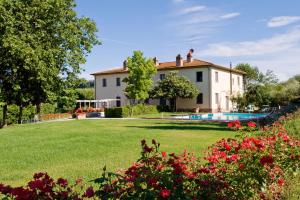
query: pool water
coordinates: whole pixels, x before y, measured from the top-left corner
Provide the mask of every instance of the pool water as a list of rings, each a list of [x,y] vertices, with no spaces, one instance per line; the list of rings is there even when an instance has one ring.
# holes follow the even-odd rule
[[[190,114],[189,119],[194,120],[207,120],[226,121],[243,120],[256,119],[265,117],[269,114],[267,113],[209,113],[207,114],[199,114],[191,115]]]

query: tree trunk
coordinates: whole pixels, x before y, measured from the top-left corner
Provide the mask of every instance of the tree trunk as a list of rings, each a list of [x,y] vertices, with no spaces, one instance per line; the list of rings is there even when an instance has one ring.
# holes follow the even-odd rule
[[[18,120],[18,124],[21,124],[22,122],[23,108],[23,107],[21,104],[19,107]]]
[[[41,103],[37,103],[36,106],[37,122],[38,121],[42,120],[41,119]]]
[[[2,112],[3,116],[2,119],[2,123],[0,124],[0,128],[2,128],[6,126],[7,124],[7,113],[8,107],[6,103],[3,107],[3,114]]]

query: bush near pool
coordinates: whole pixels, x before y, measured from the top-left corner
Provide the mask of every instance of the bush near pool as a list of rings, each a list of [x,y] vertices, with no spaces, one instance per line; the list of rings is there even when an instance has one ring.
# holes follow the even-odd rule
[[[107,173],[105,167],[102,177],[96,179],[94,187],[83,185],[79,179],[72,185],[66,180],[61,178],[54,180],[45,173],[35,173],[33,180],[23,187],[11,187],[0,183],[0,197],[10,199],[86,199],[90,198],[95,199],[225,199],[283,199],[285,194],[285,188],[299,171],[300,163],[300,140],[290,135],[284,126],[287,119],[293,121],[292,116],[276,122],[272,125],[256,131],[256,124],[252,122],[244,126],[239,122],[230,123],[227,127],[237,130],[238,137],[233,139],[229,138],[220,140],[208,149],[203,163],[202,158],[197,158],[191,153],[184,151],[181,155],[160,151],[158,142],[152,139],[152,144],[148,145],[144,139],[141,143],[142,149],[141,158],[128,169],[114,173]]]
[[[110,108],[106,108],[105,111],[105,117],[110,118],[123,118],[145,114],[153,114],[158,113],[157,106],[153,105],[136,104],[138,105],[131,106],[127,106]]]

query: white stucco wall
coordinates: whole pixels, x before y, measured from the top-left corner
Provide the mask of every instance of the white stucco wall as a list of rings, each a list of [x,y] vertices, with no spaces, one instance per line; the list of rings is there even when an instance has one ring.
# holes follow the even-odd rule
[[[213,112],[228,112],[232,110],[232,106],[231,99],[232,96],[238,94],[238,93],[243,94],[243,76],[240,74],[235,73],[231,72],[232,82],[232,93],[231,95],[230,86],[230,72],[212,68],[212,70],[211,75],[212,73],[211,82],[211,107]],[[215,72],[218,72],[218,81],[216,81],[216,76]],[[217,104],[216,97],[216,93],[218,93],[218,102]],[[238,76],[240,80],[240,84],[238,84]],[[227,98],[228,100],[230,102],[227,102]]]
[[[122,81],[126,76],[126,74],[114,74],[112,75],[99,75],[95,76],[95,98],[98,99],[116,99],[117,96],[121,97],[121,104],[122,106],[127,104],[129,102],[124,94],[124,90],[126,86],[126,84],[122,82]],[[116,78],[118,78],[119,77],[121,79],[121,86],[116,86]],[[102,84],[102,79],[105,78],[106,78],[106,87],[103,87]]]

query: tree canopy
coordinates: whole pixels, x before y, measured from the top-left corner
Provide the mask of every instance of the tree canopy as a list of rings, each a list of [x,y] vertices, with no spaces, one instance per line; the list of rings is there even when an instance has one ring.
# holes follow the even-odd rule
[[[192,98],[196,97],[199,93],[199,91],[197,87],[188,79],[186,77],[180,76],[175,72],[170,72],[170,73],[166,75],[165,79],[158,81],[156,86],[151,90],[151,97],[154,98],[163,98],[167,99],[171,102],[172,110],[176,110],[176,100],[179,98]]]
[[[72,84],[82,70],[80,64],[86,63],[86,56],[91,50],[93,45],[100,44],[95,34],[97,30],[95,23],[88,18],[84,17],[78,17],[75,11],[75,0],[0,0],[0,61],[0,86],[2,101],[6,104],[14,103],[20,105],[20,110],[24,105],[29,103],[37,105],[50,99],[54,99],[61,91],[66,83]]]
[[[132,57],[128,57],[126,61],[126,66],[128,69],[128,76],[122,80],[127,84],[127,85],[125,89],[125,94],[129,99],[134,100],[144,100],[148,98],[149,96],[149,92],[151,89],[153,84],[153,80],[152,79],[156,72],[156,67],[155,67],[153,59],[149,58],[143,57],[143,53],[140,51],[134,51]]]
[[[266,105],[270,105],[274,106],[281,105],[299,98],[300,94],[300,84],[297,78],[299,79],[298,75],[284,82],[280,83],[276,75],[271,70],[267,70],[266,73],[260,72],[258,68],[246,63],[241,63],[236,66],[236,69],[246,72],[245,79],[245,92],[243,97],[233,97],[232,99],[237,102],[239,107],[243,107],[252,104],[259,106]]]

